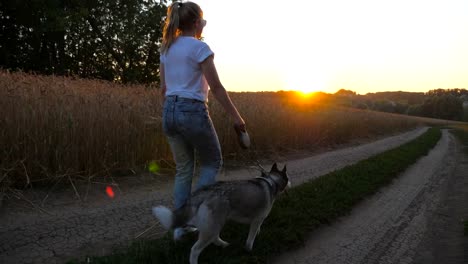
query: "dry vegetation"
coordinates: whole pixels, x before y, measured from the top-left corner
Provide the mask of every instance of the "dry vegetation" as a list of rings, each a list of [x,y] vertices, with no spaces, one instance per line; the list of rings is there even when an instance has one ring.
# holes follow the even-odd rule
[[[107,82],[49,76],[38,76],[0,71],[0,105],[2,112],[0,119],[0,186],[13,186],[20,187],[66,176],[70,179],[74,177],[84,177],[107,174],[117,169],[144,168],[153,160],[162,167],[172,165],[172,156],[161,130],[161,115],[162,99],[157,89],[140,86],[122,86]],[[356,110],[325,105],[311,98],[305,99],[293,93],[281,92],[277,93],[232,93],[231,97],[245,118],[252,139],[253,147],[247,154],[237,146],[232,125],[219,104],[211,98],[209,104],[210,112],[218,132],[226,161],[246,159],[251,156],[268,158],[278,153],[301,150],[309,150],[348,142],[357,138],[367,138],[407,130],[422,123],[418,120],[404,116]]]

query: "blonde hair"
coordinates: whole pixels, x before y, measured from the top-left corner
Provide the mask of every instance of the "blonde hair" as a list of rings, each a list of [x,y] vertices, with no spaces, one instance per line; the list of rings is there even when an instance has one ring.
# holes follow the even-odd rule
[[[182,31],[192,29],[196,20],[203,17],[203,13],[201,9],[198,4],[191,2],[173,2],[169,7],[167,11],[167,15],[163,31],[163,39],[161,49],[161,54],[166,53],[175,40],[180,35]]]

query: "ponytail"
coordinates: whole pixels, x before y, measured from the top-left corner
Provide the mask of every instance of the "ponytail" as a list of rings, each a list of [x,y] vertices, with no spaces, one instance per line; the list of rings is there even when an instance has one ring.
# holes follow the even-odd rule
[[[203,15],[200,7],[196,4],[192,2],[174,2],[168,7],[167,14],[165,24],[163,30],[163,37],[161,49],[161,54],[166,53],[177,38],[181,34],[182,30],[186,30],[193,26],[193,22],[202,17]]]
[[[178,36],[180,34],[179,25],[179,8],[181,4],[182,3],[176,2],[175,2],[171,4],[172,5],[168,8],[166,20],[163,30],[163,40],[162,44],[161,51],[162,54],[166,53],[169,48]]]

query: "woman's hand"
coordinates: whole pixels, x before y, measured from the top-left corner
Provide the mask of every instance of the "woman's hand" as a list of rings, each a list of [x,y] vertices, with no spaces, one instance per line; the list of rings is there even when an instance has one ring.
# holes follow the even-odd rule
[[[234,127],[235,125],[236,129],[238,129],[243,132],[246,132],[246,125],[244,121],[240,116],[238,119],[234,121]]]

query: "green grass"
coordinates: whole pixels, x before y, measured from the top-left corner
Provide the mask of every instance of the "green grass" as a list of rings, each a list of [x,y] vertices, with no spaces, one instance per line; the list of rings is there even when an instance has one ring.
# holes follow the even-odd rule
[[[464,150],[465,155],[467,155],[468,157],[468,127],[465,129],[456,129],[451,132],[456,135],[458,139],[462,142]],[[467,220],[463,222],[464,226],[464,235],[467,236],[468,236],[468,220]]]
[[[468,220],[464,222],[464,232],[465,236],[468,236]]]
[[[462,143],[464,147],[464,152],[467,156],[468,154],[468,127],[467,130],[459,129],[452,130],[452,132]]]
[[[225,263],[230,264],[253,263],[266,263],[271,257],[292,249],[300,247],[304,242],[308,233],[322,225],[331,223],[339,217],[348,214],[355,205],[364,198],[374,193],[381,187],[389,183],[408,167],[430,151],[440,139],[441,133],[439,129],[432,128],[416,139],[399,147],[303,184],[291,189],[288,195],[281,196],[276,202],[271,213],[262,226],[262,230],[256,239],[252,253],[243,250],[248,231],[248,226],[234,223],[228,223],[223,230],[221,237],[232,244],[224,249],[211,245],[200,255],[200,263]],[[126,250],[107,256],[90,258],[91,263],[187,263],[190,249],[196,238],[195,236],[188,237],[185,241],[174,243],[168,234],[160,239],[142,242],[135,242]]]

